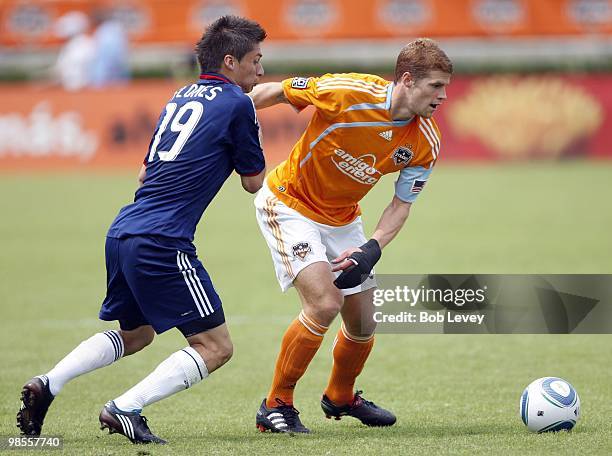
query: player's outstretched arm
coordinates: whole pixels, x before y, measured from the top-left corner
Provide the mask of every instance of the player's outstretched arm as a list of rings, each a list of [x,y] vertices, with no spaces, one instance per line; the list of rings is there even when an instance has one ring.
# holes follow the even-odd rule
[[[403,201],[396,196],[394,196],[390,204],[386,207],[381,216],[374,232],[372,238],[377,240],[381,248],[382,249],[391,242],[399,232],[403,226],[409,214],[411,205],[412,203]]]
[[[252,91],[248,94],[253,100],[256,109],[261,109],[281,103],[288,103],[283,90],[281,82],[269,82],[256,85]]]

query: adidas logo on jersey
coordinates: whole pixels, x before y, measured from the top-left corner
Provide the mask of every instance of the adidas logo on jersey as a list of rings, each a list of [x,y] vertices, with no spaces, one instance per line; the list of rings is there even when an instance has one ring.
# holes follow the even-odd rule
[[[379,134],[381,137],[388,141],[391,141],[392,139],[392,130],[388,130],[380,133]]]

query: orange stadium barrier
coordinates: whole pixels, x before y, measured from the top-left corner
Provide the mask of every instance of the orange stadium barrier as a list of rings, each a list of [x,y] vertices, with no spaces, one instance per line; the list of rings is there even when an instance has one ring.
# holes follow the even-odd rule
[[[0,4],[0,46],[32,46],[37,47],[58,44],[52,33],[54,21],[62,14],[70,10],[93,11],[101,7],[108,7],[125,25],[134,43],[181,43],[192,45],[200,36],[205,25],[222,14],[236,14],[248,16],[258,21],[267,29],[271,40],[358,39],[397,38],[422,35],[443,37],[486,36],[542,36],[612,34],[612,1],[603,0],[300,0],[148,0],[4,0]]]
[[[448,100],[436,116],[442,132],[441,160],[501,160],[552,159],[575,157],[612,159],[612,75],[558,76],[533,76],[455,77],[448,91]],[[118,168],[137,169],[147,153],[152,132],[162,107],[177,88],[176,82],[152,82],[148,81],[102,91],[65,92],[55,88],[39,88],[20,84],[0,86],[0,171],[31,170]],[[285,158],[309,120],[309,110],[297,115],[290,106],[283,105],[259,111],[258,115],[262,127],[265,151],[269,164],[277,163]]]

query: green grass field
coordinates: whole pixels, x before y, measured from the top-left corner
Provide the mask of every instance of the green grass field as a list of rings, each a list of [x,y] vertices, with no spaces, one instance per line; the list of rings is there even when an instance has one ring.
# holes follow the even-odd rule
[[[295,292],[280,294],[266,246],[256,227],[251,196],[241,190],[237,178],[232,178],[204,217],[196,237],[199,253],[222,297],[236,352],[231,362],[197,387],[145,409],[154,432],[171,442],[167,447],[134,447],[123,437],[99,432],[97,417],[102,404],[123,392],[184,343],[177,330],[162,335],[144,352],[69,383],[51,406],[44,432],[65,437],[64,453],[81,455],[250,454],[612,454],[611,335],[381,335],[358,383],[367,396],[397,413],[398,425],[387,429],[368,429],[353,420],[327,421],[318,402],[331,367],[331,344],[338,321],[296,390],[296,403],[304,423],[312,429],[312,435],[295,437],[257,433],[254,424],[255,412],[268,387],[281,335],[300,307]],[[406,228],[385,252],[377,271],[383,273],[612,273],[612,163],[568,163],[555,165],[441,166],[415,205]],[[120,207],[130,201],[135,185],[135,174],[38,175],[4,176],[0,177],[0,299],[1,317],[0,436],[16,435],[15,418],[21,385],[34,374],[44,373],[79,342],[95,332],[115,326],[97,321],[97,312],[105,291],[104,238],[106,229]],[[517,413],[521,391],[532,379],[555,374],[571,381],[581,395],[583,415],[574,432],[535,436],[526,431]],[[380,212],[392,195],[392,179],[386,179],[368,196],[363,205],[365,225],[370,233]]]

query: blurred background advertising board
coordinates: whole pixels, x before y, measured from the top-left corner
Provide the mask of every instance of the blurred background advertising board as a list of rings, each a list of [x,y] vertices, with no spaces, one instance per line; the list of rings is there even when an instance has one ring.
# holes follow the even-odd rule
[[[443,133],[443,146],[441,160],[554,160],[567,158],[612,159],[612,75],[589,75],[571,76],[550,75],[532,75],[456,76],[449,89],[449,103],[435,116]],[[174,81],[137,81],[128,85],[100,90],[88,89],[69,93],[57,87],[42,89],[15,83],[0,85],[0,166],[4,169],[42,169],[137,166],[147,154],[152,130],[156,122],[160,107],[170,98],[176,88]],[[257,113],[263,130],[264,148],[269,163],[277,163],[287,156],[309,119],[310,111],[297,114],[288,106],[280,106]]]

